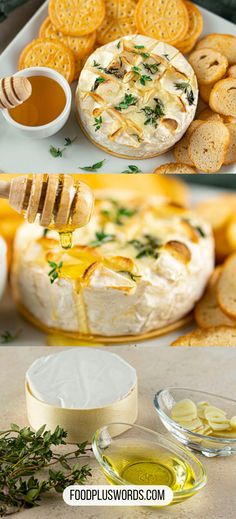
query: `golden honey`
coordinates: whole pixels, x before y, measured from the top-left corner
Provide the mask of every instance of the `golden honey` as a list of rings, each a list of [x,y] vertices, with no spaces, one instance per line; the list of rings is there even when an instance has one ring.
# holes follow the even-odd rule
[[[62,112],[66,103],[66,97],[63,89],[58,82],[48,77],[42,76],[33,76],[28,78],[32,86],[32,94],[25,102],[16,107],[9,110],[9,113],[13,120],[20,124],[27,126],[34,127],[45,125],[56,119]]]

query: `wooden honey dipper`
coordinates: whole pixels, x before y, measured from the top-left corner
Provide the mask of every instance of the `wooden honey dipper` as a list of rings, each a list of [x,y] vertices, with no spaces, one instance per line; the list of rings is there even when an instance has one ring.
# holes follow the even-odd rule
[[[62,232],[68,225],[73,229],[86,225],[90,219],[93,207],[93,194],[90,188],[84,183],[79,181],[75,181],[72,175],[56,174],[35,174],[28,176],[16,176],[9,182],[0,181],[0,198],[7,198],[11,207],[19,213],[24,212],[26,219],[29,223],[34,223],[38,215],[40,225],[47,228],[51,226],[55,229]]]
[[[15,107],[21,104],[25,101],[31,96],[32,90],[32,86],[30,82],[26,77],[16,76],[11,76],[13,77],[8,77],[0,79],[0,109],[10,109]]]

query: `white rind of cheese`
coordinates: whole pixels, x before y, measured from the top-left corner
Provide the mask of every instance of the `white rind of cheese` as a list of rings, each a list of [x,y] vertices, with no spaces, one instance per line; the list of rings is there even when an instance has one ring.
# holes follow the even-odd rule
[[[5,242],[1,236],[0,237],[0,300],[2,296],[5,289],[7,278],[7,247]]]
[[[41,401],[54,406],[66,409],[96,409],[111,405],[123,399],[133,390],[137,383],[137,377],[135,369],[118,355],[103,350],[79,347],[68,350],[52,355],[45,356],[35,360],[26,373],[26,381],[30,390],[32,395]]]
[[[45,252],[37,239],[42,236],[42,228],[26,224],[19,228],[16,236],[12,277],[13,291],[18,302],[44,325],[52,329],[74,332],[80,334],[88,334],[108,336],[117,336],[139,334],[164,327],[182,318],[192,310],[195,304],[201,297],[214,266],[214,242],[210,226],[192,212],[180,212],[172,206],[172,212],[165,214],[165,201],[157,197],[140,198],[133,194],[124,200],[121,194],[114,192],[113,197],[109,191],[109,197],[104,196],[96,203],[94,213],[88,226],[74,233],[74,244],[87,245],[94,239],[95,232],[101,229],[99,221],[102,210],[110,208],[111,202],[107,199],[114,198],[129,208],[137,207],[139,212],[132,218],[127,218],[122,227],[110,221],[103,227],[106,233],[115,233],[116,241],[105,244],[96,249],[106,258],[121,256],[133,262],[135,272],[139,277],[134,280],[125,273],[100,261],[87,280],[78,287],[77,280],[66,277],[61,277],[51,285],[48,274],[49,267],[45,257]],[[190,253],[190,261],[186,262],[182,261],[163,246],[157,258],[151,257],[136,258],[137,250],[128,242],[133,239],[141,239],[145,233],[159,238],[164,244],[171,240],[175,240],[185,245]],[[196,228],[202,227],[204,237],[199,234],[198,240],[193,240],[182,226],[182,217],[190,219]],[[47,236],[57,238],[57,234],[51,230]]]
[[[90,56],[81,72],[76,92],[76,107],[82,127],[88,136],[93,142],[107,151],[122,156],[142,158],[154,156],[165,152],[174,146],[176,142],[180,140],[194,118],[198,100],[198,90],[197,81],[194,71],[183,55],[175,48],[170,45],[142,35],[129,35],[98,48]],[[147,122],[147,117],[143,110],[144,106],[155,109],[157,97],[163,103],[165,115],[156,120],[156,124]],[[138,101],[133,105],[119,111],[115,107],[124,100],[125,94],[132,94]],[[123,78],[105,71],[112,66],[121,64],[126,73]],[[151,63],[158,64],[158,72],[151,73],[144,67]],[[184,91],[176,88],[176,83],[185,83],[188,90]],[[94,89],[95,80],[99,77],[106,79]],[[194,98],[193,103],[189,102],[187,94],[191,90]],[[148,76],[151,80],[146,80],[144,84],[140,83],[141,76]],[[102,118],[100,128],[96,130],[96,120]],[[138,67],[138,73],[133,72],[133,67]],[[149,58],[142,58],[143,51]]]

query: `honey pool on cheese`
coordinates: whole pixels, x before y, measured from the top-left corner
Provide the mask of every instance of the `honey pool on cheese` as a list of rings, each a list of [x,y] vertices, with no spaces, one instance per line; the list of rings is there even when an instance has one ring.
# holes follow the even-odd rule
[[[76,107],[80,124],[85,133],[92,142],[106,151],[121,157],[142,158],[156,156],[169,150],[183,135],[194,118],[198,100],[198,89],[196,76],[191,66],[180,52],[176,48],[151,38],[140,35],[130,35],[98,48],[89,57],[81,73],[76,92]]]
[[[57,233],[50,230],[45,238],[41,227],[25,224],[18,230],[15,242],[14,259],[12,274],[12,286],[17,303],[42,324],[51,330],[69,331],[81,334],[116,336],[140,334],[166,326],[180,319],[191,311],[197,300],[201,297],[214,265],[214,244],[211,230],[209,225],[192,212],[170,204],[165,199],[157,197],[141,197],[133,192],[106,190],[96,194],[96,200],[94,213],[88,225],[74,233],[74,247],[68,251],[63,251],[59,246]],[[52,261],[58,265],[62,262],[57,279],[51,284],[49,273],[51,269],[47,261]]]

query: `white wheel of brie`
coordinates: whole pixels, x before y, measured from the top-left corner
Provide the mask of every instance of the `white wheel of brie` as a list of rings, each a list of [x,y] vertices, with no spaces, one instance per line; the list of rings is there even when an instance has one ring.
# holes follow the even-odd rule
[[[2,296],[6,285],[7,275],[7,247],[5,241],[0,236],[0,300]]]
[[[183,136],[194,117],[196,110],[198,98],[198,89],[196,76],[191,66],[180,52],[176,48],[148,37],[140,35],[130,35],[98,48],[89,57],[80,75],[76,93],[76,107],[82,129],[92,142],[106,151],[122,157],[143,158],[156,156],[169,150]]]
[[[110,336],[137,335],[166,326],[180,319],[192,310],[197,300],[201,297],[214,265],[214,244],[210,226],[193,213],[170,204],[164,198],[154,197],[140,198],[137,194],[121,191],[111,191],[98,194],[94,212],[90,224],[74,233],[74,247],[66,252],[60,248],[57,234],[51,230],[44,238],[42,227],[25,224],[19,228],[16,236],[12,277],[12,286],[17,302],[42,324],[52,330],[59,330],[83,334]],[[50,269],[48,261],[62,264],[58,278],[51,284],[49,275]]]

